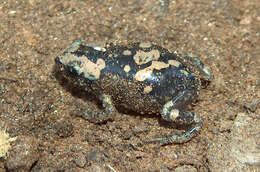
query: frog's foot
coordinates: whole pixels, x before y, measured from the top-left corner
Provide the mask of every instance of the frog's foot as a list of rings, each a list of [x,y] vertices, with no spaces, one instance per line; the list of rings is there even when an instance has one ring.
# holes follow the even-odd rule
[[[172,134],[168,136],[164,137],[160,137],[147,140],[146,142],[160,142],[160,146],[168,144],[177,143],[179,144],[187,142],[191,140],[196,134],[197,133],[199,133],[202,127],[202,121],[199,116],[191,112],[184,112],[184,111],[180,113],[189,114],[191,115],[189,116],[193,116],[193,120],[192,120],[194,124],[193,125],[189,130],[180,135],[176,134]],[[175,113],[179,110],[175,109],[173,110],[174,112],[172,113]]]
[[[187,90],[188,91],[184,91],[180,94],[173,100],[168,101],[164,106],[162,112],[162,118],[167,121],[180,125],[191,125],[191,128],[184,133],[180,135],[176,134],[172,134],[168,137],[156,138],[148,140],[148,142],[151,142],[158,141],[163,145],[173,143],[183,143],[187,142],[192,138],[199,132],[202,127],[202,121],[199,115],[193,113],[188,111],[182,110],[181,107],[182,103],[183,103],[190,100],[188,99],[192,98],[192,94],[193,95],[191,91]]]
[[[109,120],[112,120],[117,112],[117,111],[113,104],[111,96],[110,96],[103,94],[100,97],[101,102],[102,100],[102,105],[104,109],[100,112],[90,112],[87,110],[84,111],[84,118],[89,121],[95,123],[101,123],[105,122]]]

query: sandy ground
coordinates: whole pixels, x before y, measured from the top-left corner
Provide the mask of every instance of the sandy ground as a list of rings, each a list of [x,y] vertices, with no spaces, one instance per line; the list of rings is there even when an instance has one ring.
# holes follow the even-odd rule
[[[202,171],[260,171],[260,109],[258,104],[260,97],[260,0],[254,0],[146,0],[76,0],[72,1],[64,0],[18,0],[0,1],[0,138],[0,156],[0,171],[149,171],[153,172],[158,171],[185,171],[189,172]],[[173,127],[165,126],[159,116],[121,114],[117,115],[115,120],[99,125],[88,122],[74,112],[83,108],[98,109],[96,104],[79,97],[77,92],[65,89],[57,80],[53,72],[54,58],[77,38],[83,38],[90,42],[135,41],[148,40],[173,51],[175,50],[196,55],[213,70],[214,78],[210,85],[202,89],[199,99],[191,110],[201,115],[204,121],[203,129],[200,134],[189,142],[184,144],[174,144],[160,147],[155,143],[139,146],[134,145],[144,139],[164,136],[173,132],[183,132]]]

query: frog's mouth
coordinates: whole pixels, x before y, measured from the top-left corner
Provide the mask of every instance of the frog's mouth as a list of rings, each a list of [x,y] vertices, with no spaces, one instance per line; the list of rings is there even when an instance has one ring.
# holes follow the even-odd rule
[[[61,62],[59,57],[56,57],[55,59],[55,63],[54,70],[55,74],[61,76],[66,77],[66,78],[70,76],[70,77],[74,78],[74,77],[78,76],[77,70],[75,70],[75,68],[70,65],[65,65]]]
[[[62,87],[73,95],[80,98],[93,100],[97,98],[95,96],[91,94],[91,88],[93,88],[89,85],[93,82],[89,80],[84,77],[83,74],[80,74],[79,76],[78,72],[74,68],[70,66],[64,65],[61,63],[60,62],[58,56],[55,60],[55,66],[54,64],[53,74]]]

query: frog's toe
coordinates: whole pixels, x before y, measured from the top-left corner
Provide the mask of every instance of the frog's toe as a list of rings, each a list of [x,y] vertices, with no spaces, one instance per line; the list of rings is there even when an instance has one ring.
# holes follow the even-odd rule
[[[200,62],[202,61],[196,57],[192,56],[193,55],[184,54],[180,54],[177,52],[175,52],[183,58],[187,60],[190,64],[192,66],[198,69],[199,72],[202,78],[207,81],[211,81],[213,79],[213,75],[209,67],[205,66],[204,63]]]
[[[115,115],[117,112],[117,111],[112,102],[112,100],[111,96],[110,96],[103,94],[100,96],[100,100],[102,101],[102,105],[104,109],[103,108],[101,112],[99,111],[91,111],[87,110],[83,111],[83,115],[84,119],[88,120],[89,122],[96,123],[101,123],[105,122],[109,120],[113,120]]]
[[[108,115],[104,110],[100,112],[85,110],[83,112],[83,118],[88,121],[92,123],[99,124],[99,123],[103,123],[105,122],[113,119],[113,116],[112,115]]]
[[[199,70],[199,71],[202,75],[205,80],[210,81],[212,80],[213,76],[213,75],[209,67],[205,66],[199,59],[195,57],[191,57],[191,60],[194,64],[195,62],[195,64]]]
[[[165,145],[165,144],[169,143],[169,141],[167,137],[157,137],[159,138],[154,138],[145,140],[146,143],[154,142],[158,142],[161,144],[159,146]]]
[[[160,137],[146,140],[146,142],[159,142],[160,144],[160,146],[168,144],[176,143],[178,144],[185,143],[191,140],[196,134],[197,133],[199,133],[202,127],[202,120],[200,119],[196,119],[198,120],[196,124],[194,126],[184,133],[180,135],[176,134],[172,134],[168,136],[164,137]],[[198,115],[195,116],[198,118]]]

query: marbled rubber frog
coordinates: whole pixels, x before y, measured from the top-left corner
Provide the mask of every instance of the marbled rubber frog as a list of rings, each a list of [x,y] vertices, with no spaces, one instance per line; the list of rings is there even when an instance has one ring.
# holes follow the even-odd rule
[[[171,52],[166,49],[148,42],[134,43],[123,45],[115,45],[111,43],[105,44],[103,47],[90,45],[85,41],[81,39],[72,42],[74,43],[55,59],[58,71],[68,79],[71,83],[85,88],[85,90],[95,95],[102,103],[104,109],[98,113],[88,112],[89,119],[95,122],[101,122],[107,120],[117,112],[116,106],[120,106],[137,112],[143,114],[160,114],[164,120],[178,124],[192,126],[186,132],[180,135],[174,133],[165,137],[151,139],[147,141],[159,141],[162,145],[172,143],[183,143],[189,141],[195,134],[199,132],[202,126],[202,121],[199,115],[185,110],[185,106],[198,96],[201,85],[198,72],[194,71],[194,66],[198,69],[199,73],[204,75],[207,80],[210,80],[212,76],[210,70],[202,62],[195,58],[185,55],[181,55],[175,52]]]

